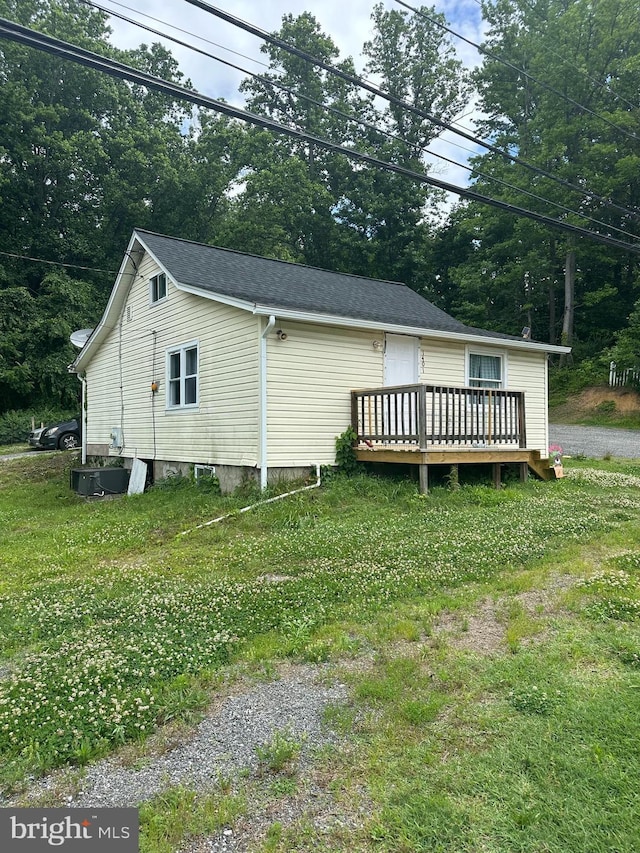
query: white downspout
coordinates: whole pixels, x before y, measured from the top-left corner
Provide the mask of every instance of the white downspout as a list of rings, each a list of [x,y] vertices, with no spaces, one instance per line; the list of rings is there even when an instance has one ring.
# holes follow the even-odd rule
[[[81,464],[85,465],[87,461],[87,434],[86,383],[86,376],[78,375],[81,382],[81,440]]]
[[[261,490],[265,490],[267,486],[268,469],[267,464],[268,449],[267,432],[267,337],[275,325],[276,319],[274,315],[270,315],[267,323],[261,335],[260,344],[260,404],[259,409],[260,451],[259,455],[260,467],[260,484]]]

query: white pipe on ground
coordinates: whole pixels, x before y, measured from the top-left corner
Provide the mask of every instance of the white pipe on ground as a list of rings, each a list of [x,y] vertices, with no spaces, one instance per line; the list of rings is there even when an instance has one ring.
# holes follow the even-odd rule
[[[316,482],[310,485],[293,490],[275,497],[260,501],[242,508],[238,510],[213,519],[207,522],[198,525],[188,530],[182,532],[177,536],[185,536],[199,529],[202,529],[230,518],[238,514],[246,512],[260,506],[281,500],[290,496],[320,487],[321,483],[320,465],[316,463]]]

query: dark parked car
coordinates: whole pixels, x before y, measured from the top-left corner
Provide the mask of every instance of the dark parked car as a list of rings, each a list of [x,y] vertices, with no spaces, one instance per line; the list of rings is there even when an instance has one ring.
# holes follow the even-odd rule
[[[81,442],[81,422],[80,415],[67,421],[32,430],[29,434],[28,441],[31,447],[38,449],[46,449],[50,450],[61,449],[73,449],[79,447]]]

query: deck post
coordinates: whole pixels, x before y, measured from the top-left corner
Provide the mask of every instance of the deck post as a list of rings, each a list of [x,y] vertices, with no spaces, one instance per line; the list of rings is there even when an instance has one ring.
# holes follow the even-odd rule
[[[459,475],[459,465],[456,463],[450,465],[449,478],[449,488],[452,490],[456,490],[460,488]]]
[[[520,440],[519,444],[521,448],[526,448],[527,445],[526,430],[525,403],[524,394],[521,394],[519,401],[518,412],[518,425]]]
[[[493,465],[493,480],[495,489],[500,489],[502,484],[501,477],[501,463],[496,461]]]
[[[420,494],[428,494],[428,464],[419,464],[419,472]]]
[[[358,442],[360,438],[359,422],[358,401],[357,395],[355,391],[351,391],[351,421],[352,427],[358,438]]]
[[[520,482],[525,483],[528,478],[528,462],[521,462],[519,468],[520,466]]]
[[[426,394],[426,386],[421,384],[418,388],[418,444],[421,452],[426,452],[427,448],[427,417]]]

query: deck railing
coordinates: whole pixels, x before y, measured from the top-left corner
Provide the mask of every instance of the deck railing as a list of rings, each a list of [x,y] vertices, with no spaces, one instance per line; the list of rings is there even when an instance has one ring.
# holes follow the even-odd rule
[[[352,391],[352,424],[360,442],[370,443],[415,445],[425,451],[429,446],[482,447],[494,446],[526,447],[524,393],[511,390],[418,384]]]

